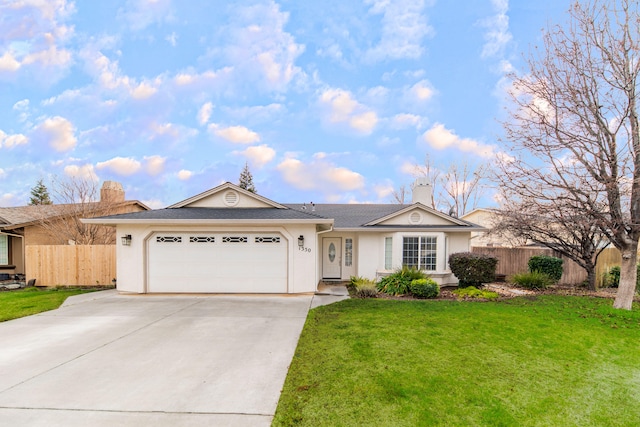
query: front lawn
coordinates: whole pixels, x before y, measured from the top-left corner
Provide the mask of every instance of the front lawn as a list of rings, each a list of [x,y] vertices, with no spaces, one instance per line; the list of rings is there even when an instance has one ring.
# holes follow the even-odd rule
[[[273,425],[334,426],[636,426],[640,417],[640,312],[636,305],[633,312],[613,310],[611,300],[583,297],[559,296],[540,296],[495,302],[411,301],[353,299],[311,310],[308,317],[286,380]]]
[[[79,294],[93,291],[96,289],[78,288],[47,288],[43,289],[37,288],[26,288],[18,290],[0,292],[0,322],[27,316],[58,308],[68,297]]]

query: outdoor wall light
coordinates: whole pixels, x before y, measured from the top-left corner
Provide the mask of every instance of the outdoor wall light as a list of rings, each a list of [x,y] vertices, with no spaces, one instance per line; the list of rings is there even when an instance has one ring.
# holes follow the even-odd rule
[[[129,246],[131,245],[132,237],[130,234],[128,234],[121,237],[122,245],[125,246]]]
[[[302,235],[300,235],[297,240],[298,240],[298,245],[300,248],[304,247],[304,236]]]

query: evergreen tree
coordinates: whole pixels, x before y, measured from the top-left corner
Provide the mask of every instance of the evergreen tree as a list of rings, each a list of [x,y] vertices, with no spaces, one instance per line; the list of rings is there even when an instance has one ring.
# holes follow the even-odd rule
[[[244,167],[240,175],[239,180],[239,187],[240,187],[253,193],[257,193],[255,187],[253,183],[253,178],[248,166],[248,162],[246,162]]]
[[[37,183],[31,190],[31,196],[29,204],[32,205],[48,205],[52,204],[50,197],[49,192],[47,188],[44,184],[41,178]]]

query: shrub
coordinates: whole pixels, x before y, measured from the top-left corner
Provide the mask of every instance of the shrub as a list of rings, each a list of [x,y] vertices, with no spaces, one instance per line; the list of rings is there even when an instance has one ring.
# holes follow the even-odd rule
[[[536,271],[547,274],[553,281],[555,284],[559,281],[562,275],[563,271],[563,260],[559,258],[543,255],[537,255],[531,257],[528,262],[529,271],[532,272]]]
[[[528,289],[542,290],[555,283],[553,279],[547,274],[542,272],[535,271],[512,275],[510,281],[518,286]]]
[[[440,291],[440,287],[433,279],[429,278],[423,279],[416,279],[411,282],[410,286],[410,290],[411,294],[417,298],[435,298],[439,295]]]
[[[376,283],[372,280],[357,276],[351,276],[350,281],[350,286],[355,297],[364,298],[375,298],[377,295]]]
[[[355,296],[361,298],[376,298],[378,293],[375,285],[373,284],[371,285],[365,285],[357,287],[355,291]]]
[[[474,286],[468,286],[470,287],[461,288],[453,291],[452,293],[459,299],[469,298],[490,299],[496,299],[500,296],[496,292],[479,289]]]
[[[425,273],[419,270],[405,266],[401,267],[403,268],[397,270],[388,276],[382,278],[377,285],[377,291],[392,295],[402,295],[410,293],[410,286],[412,281],[418,279],[423,279],[427,277]]]
[[[449,256],[449,266],[452,272],[459,280],[459,288],[473,286],[477,288],[481,287],[485,283],[489,283],[495,281],[495,273],[498,261],[497,258],[482,254],[478,254],[467,252],[455,253]]]
[[[618,288],[620,280],[621,268],[620,266],[612,266],[605,274],[604,281],[604,285],[607,287]],[[640,288],[640,263],[637,266],[637,272],[636,289]]]

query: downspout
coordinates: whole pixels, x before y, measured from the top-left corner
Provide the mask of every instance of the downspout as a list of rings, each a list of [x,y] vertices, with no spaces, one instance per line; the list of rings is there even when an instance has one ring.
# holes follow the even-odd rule
[[[316,234],[316,239],[317,245],[320,240],[318,237],[319,235],[334,231],[334,227],[333,222],[328,230],[321,231],[317,231]],[[318,271],[319,263],[316,262],[315,264],[316,278],[318,278],[317,269]],[[322,255],[321,250],[323,249],[319,248],[321,249],[318,252],[322,261]],[[319,292],[318,291],[317,287],[319,282],[319,281],[317,282],[315,293]]]

